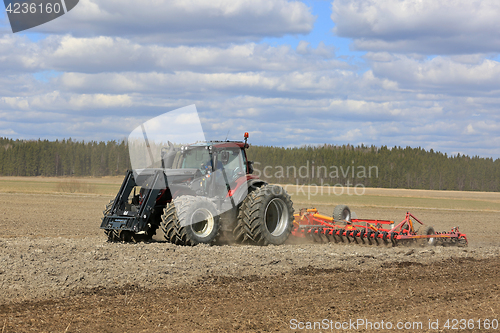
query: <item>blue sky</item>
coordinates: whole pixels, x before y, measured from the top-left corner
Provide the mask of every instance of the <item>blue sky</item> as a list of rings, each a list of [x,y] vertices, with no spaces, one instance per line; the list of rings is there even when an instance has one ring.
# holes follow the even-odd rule
[[[239,139],[245,131],[250,132],[252,143],[285,146],[323,144],[354,144],[421,147],[445,152],[500,158],[500,21],[500,5],[496,1],[372,0],[299,1],[273,0],[156,1],[150,0],[82,0],[75,8],[64,16],[23,33],[12,34],[4,11],[0,17],[0,136],[23,139],[46,139],[109,140],[125,138],[139,123],[168,111],[195,103],[208,138],[225,138],[228,131],[230,139]]]

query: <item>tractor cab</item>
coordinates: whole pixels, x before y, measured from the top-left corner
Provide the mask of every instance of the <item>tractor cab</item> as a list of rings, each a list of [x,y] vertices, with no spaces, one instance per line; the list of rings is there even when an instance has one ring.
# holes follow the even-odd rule
[[[247,177],[251,172],[247,159],[245,150],[248,146],[247,142],[231,141],[208,141],[177,147],[171,144],[161,150],[161,163],[167,178],[175,174],[182,174],[183,171],[188,170],[194,171],[194,177],[190,179],[191,183],[186,185],[190,186],[197,195],[212,197],[227,197],[228,191],[235,190],[241,183],[246,181]],[[243,178],[241,182],[239,178]]]

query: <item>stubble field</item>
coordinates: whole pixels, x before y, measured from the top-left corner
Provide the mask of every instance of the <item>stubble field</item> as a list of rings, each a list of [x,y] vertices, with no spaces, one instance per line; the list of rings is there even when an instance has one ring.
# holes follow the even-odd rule
[[[500,320],[500,234],[497,229],[500,212],[500,193],[367,189],[362,196],[330,193],[325,189],[289,186],[296,210],[305,207],[314,207],[329,215],[336,204],[347,203],[358,217],[402,220],[407,210],[438,231],[446,231],[458,225],[469,239],[469,248],[376,247],[336,244],[312,244],[291,240],[287,245],[262,247],[236,245],[181,247],[162,242],[161,230],[155,237],[155,242],[134,244],[108,243],[99,227],[102,210],[119,188],[121,178],[82,179],[32,178],[5,178],[0,179],[0,332],[204,332],[335,331],[335,323],[370,321],[373,326],[349,326],[342,331],[378,331],[373,323],[418,325],[405,331],[440,331],[429,328],[429,319],[443,329],[447,319],[469,320],[467,330],[478,330],[478,320]],[[322,327],[306,331],[307,322],[321,322]]]

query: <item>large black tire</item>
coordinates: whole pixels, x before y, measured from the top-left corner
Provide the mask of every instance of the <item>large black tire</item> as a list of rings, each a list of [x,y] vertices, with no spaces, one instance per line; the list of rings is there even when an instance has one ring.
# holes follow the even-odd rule
[[[176,244],[178,236],[178,231],[176,227],[177,217],[176,218],[175,204],[172,202],[165,207],[160,226],[164,234],[165,241]]]
[[[346,205],[338,205],[334,208],[333,215],[334,220],[340,220],[351,221],[351,212],[348,206]]]
[[[434,235],[435,233],[434,228],[431,226],[421,225],[417,233],[417,235]],[[418,243],[422,246],[435,246],[437,242],[437,238],[425,238],[423,239],[419,239]]]
[[[293,208],[291,198],[282,187],[274,185],[265,185],[250,192],[241,204],[238,215],[237,225],[234,231],[235,238],[237,242],[261,245],[266,245],[270,244],[279,245],[284,243],[288,238],[291,232],[293,225]]]
[[[206,197],[188,196],[187,195],[176,198],[170,203],[166,207],[162,216],[161,226],[164,236],[167,241],[177,245],[182,245],[193,246],[201,243],[208,244],[214,243],[220,231],[220,221],[215,204]]]

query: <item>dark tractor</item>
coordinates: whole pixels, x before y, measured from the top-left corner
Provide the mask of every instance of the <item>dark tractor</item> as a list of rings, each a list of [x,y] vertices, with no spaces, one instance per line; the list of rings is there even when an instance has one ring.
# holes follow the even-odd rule
[[[208,141],[177,147],[170,143],[161,150],[161,167],[129,171],[126,176],[116,197],[106,207],[101,226],[110,241],[133,241],[150,240],[160,227],[167,241],[178,245],[219,244],[232,242],[262,245],[273,244],[277,245],[285,243],[293,227],[293,209],[290,197],[282,187],[268,184],[253,175],[252,162],[247,160],[246,154],[248,133],[245,133],[245,141]]]

